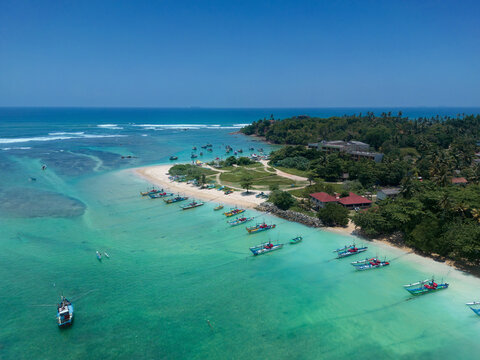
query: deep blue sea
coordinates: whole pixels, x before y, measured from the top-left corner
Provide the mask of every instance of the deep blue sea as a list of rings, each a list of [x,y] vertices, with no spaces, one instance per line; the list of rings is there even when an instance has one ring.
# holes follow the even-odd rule
[[[295,115],[330,116],[372,111],[380,113],[398,109],[36,109],[1,108],[0,118],[0,359],[372,359],[477,359],[480,348],[475,336],[480,330],[480,319],[463,304],[480,298],[480,280],[441,264],[380,244],[369,243],[369,254],[391,259],[391,267],[367,272],[355,272],[348,260],[333,260],[332,250],[354,241],[361,244],[364,240],[323,230],[309,228],[264,214],[262,218],[278,225],[273,231],[248,236],[243,227],[229,228],[223,215],[213,210],[214,203],[184,213],[178,206],[138,196],[151,185],[127,169],[147,165],[168,163],[171,155],[179,156],[179,161],[190,162],[191,147],[212,143],[214,152],[205,154],[203,160],[225,156],[225,147],[273,149],[269,144],[237,133],[241,126],[266,117],[282,118]],[[451,282],[449,290],[412,299],[401,285],[433,276]],[[247,248],[269,239],[286,241],[300,234],[304,236],[304,242],[254,259]],[[70,329],[58,330],[55,305],[62,293],[73,301],[75,308],[75,323]],[[409,117],[480,113],[480,109],[399,109]],[[110,259],[96,260],[96,250],[110,253]],[[256,211],[248,210],[247,215],[261,216]]]

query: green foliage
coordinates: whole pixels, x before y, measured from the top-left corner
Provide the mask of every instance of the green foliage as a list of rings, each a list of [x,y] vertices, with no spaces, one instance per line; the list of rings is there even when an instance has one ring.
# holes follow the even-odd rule
[[[185,175],[187,179],[196,179],[200,181],[203,175],[207,176],[218,173],[209,169],[202,168],[198,166],[190,164],[178,164],[173,166],[169,170],[169,174],[173,176],[177,175],[181,176]]]
[[[327,203],[324,208],[320,209],[318,212],[318,217],[325,225],[330,226],[344,226],[348,225],[349,219],[349,215],[348,217],[349,212],[346,208],[339,204],[333,203]]]
[[[287,210],[295,204],[296,202],[295,198],[288,192],[283,191],[279,190],[275,190],[270,193],[269,197],[269,201],[271,202],[279,208],[283,210]]]
[[[361,211],[353,216],[353,221],[368,236],[388,235],[398,231],[403,233],[407,244],[419,250],[429,253],[434,253],[457,260],[464,260],[477,262],[480,258],[480,185],[470,185],[463,187],[451,185],[444,187],[429,181],[422,182],[409,180],[407,185],[410,190],[404,189],[404,193],[394,200],[382,201],[376,206],[366,211]]]
[[[247,191],[247,193],[248,193],[253,184],[253,176],[249,174],[245,174],[241,179],[241,181],[240,183],[241,187]]]

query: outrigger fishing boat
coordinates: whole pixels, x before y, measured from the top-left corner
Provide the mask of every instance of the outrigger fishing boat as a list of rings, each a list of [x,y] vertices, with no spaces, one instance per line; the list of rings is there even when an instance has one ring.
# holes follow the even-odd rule
[[[96,256],[99,261],[101,261],[102,257],[100,252],[98,251],[96,251]]]
[[[177,195],[179,196],[177,196],[173,198],[168,199],[164,199],[164,202],[168,204],[174,203],[177,202],[183,201],[188,199],[188,197],[184,197]]]
[[[368,259],[359,261],[352,263],[356,270],[360,271],[378,268],[390,265],[390,263],[386,261],[380,261],[380,260],[376,258],[371,258],[373,259]]]
[[[351,248],[353,248],[357,245],[353,244],[348,246],[345,245],[343,248],[339,248],[333,251],[334,252],[342,252]]]
[[[195,158],[199,157],[197,155],[192,153],[191,156],[192,159]]]
[[[220,204],[214,208],[214,211],[217,211],[223,209],[224,207],[224,206]]]
[[[152,190],[149,190],[145,192],[141,192],[139,193],[143,196],[149,196],[149,195],[158,193],[163,192],[163,189],[158,189],[152,188]]]
[[[253,220],[255,218],[253,217],[248,217],[250,218],[244,217],[240,218],[236,218],[236,219],[231,221],[227,221],[228,224],[232,226],[236,226]]]
[[[251,252],[252,252],[254,256],[265,254],[265,253],[277,250],[282,248],[284,244],[274,244],[269,241],[270,242],[263,243],[259,245],[252,247],[249,248]]]
[[[257,233],[263,231],[264,231],[275,228],[276,226],[275,224],[269,225],[268,226],[265,222],[261,224],[257,224],[256,226],[252,227],[247,227],[246,229],[249,234]]]
[[[192,202],[186,205],[181,207],[183,209],[181,210],[186,210],[198,207],[204,205],[204,204],[205,203],[201,202],[192,201]]]
[[[303,237],[299,236],[290,240],[290,244],[296,244],[300,243],[303,239]]]
[[[179,158],[176,156],[172,156],[168,159],[172,160],[176,160]]]
[[[57,322],[59,327],[66,327],[72,325],[73,322],[74,310],[72,303],[63,296],[61,297],[61,301],[57,306]]]
[[[162,198],[170,196],[173,196],[173,193],[161,192],[162,193],[158,192],[154,194],[149,194],[149,196],[151,199]]]
[[[368,249],[368,247],[364,247],[358,248],[354,245],[354,246],[342,251],[337,252],[337,258],[342,258],[354,255],[359,253],[364,252]]]
[[[480,316],[480,302],[476,301],[467,303],[465,304],[476,314]]]
[[[443,283],[439,284],[435,282],[433,278],[406,285],[404,285],[404,287],[410,294],[415,295],[420,295],[448,288],[449,284],[447,283]]]
[[[237,215],[246,211],[247,210],[243,209],[234,208],[229,211],[224,213],[224,214],[226,217],[230,217],[236,215]]]

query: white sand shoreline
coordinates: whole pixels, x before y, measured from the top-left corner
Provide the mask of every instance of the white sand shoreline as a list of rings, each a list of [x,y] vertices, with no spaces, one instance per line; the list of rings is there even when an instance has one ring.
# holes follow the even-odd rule
[[[178,193],[197,199],[208,202],[227,204],[252,209],[265,201],[260,198],[256,198],[254,192],[246,196],[244,192],[236,191],[230,195],[226,195],[221,191],[213,189],[201,189],[193,185],[182,182],[174,182],[169,179],[168,171],[172,165],[168,164],[164,165],[156,165],[131,169],[132,172],[155,185],[166,189],[171,192]],[[443,274],[449,274],[449,278],[464,281],[469,280],[477,286],[480,285],[480,278],[475,275],[461,269],[448,262],[439,262],[427,256],[423,256],[415,253],[410,248],[397,246],[383,239],[365,239],[368,242],[372,242],[376,245],[398,253],[402,255],[408,256],[409,261],[416,264],[421,268],[428,268],[432,273]],[[351,221],[348,226],[344,228],[332,227],[324,227],[319,229],[343,235],[364,239],[361,235],[355,234],[355,227]]]
[[[243,192],[236,191],[226,196],[223,191],[219,191],[215,189],[202,189],[186,182],[174,182],[169,179],[168,171],[172,165],[156,165],[132,169],[133,172],[138,175],[147,180],[153,184],[166,189],[171,192],[178,193],[197,199],[209,202],[215,202],[239,206],[252,209],[254,208],[264,201],[264,199],[258,198],[255,197],[256,192],[250,192],[248,195]]]

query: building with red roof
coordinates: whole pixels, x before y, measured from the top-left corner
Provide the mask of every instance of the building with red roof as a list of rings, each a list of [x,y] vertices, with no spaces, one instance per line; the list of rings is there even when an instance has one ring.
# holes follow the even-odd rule
[[[341,198],[338,199],[338,203],[339,203],[348,209],[362,208],[366,208],[370,206],[372,202],[372,201],[368,199],[356,194],[350,191],[349,196],[348,196]]]
[[[468,183],[467,179],[466,179],[463,177],[455,177],[453,178],[452,178],[451,182],[453,183],[451,184],[460,185],[466,185]]]
[[[338,200],[336,197],[332,196],[327,193],[323,192],[320,192],[316,193],[310,194],[311,199],[316,208],[324,208],[327,203],[332,202],[337,202]]]

